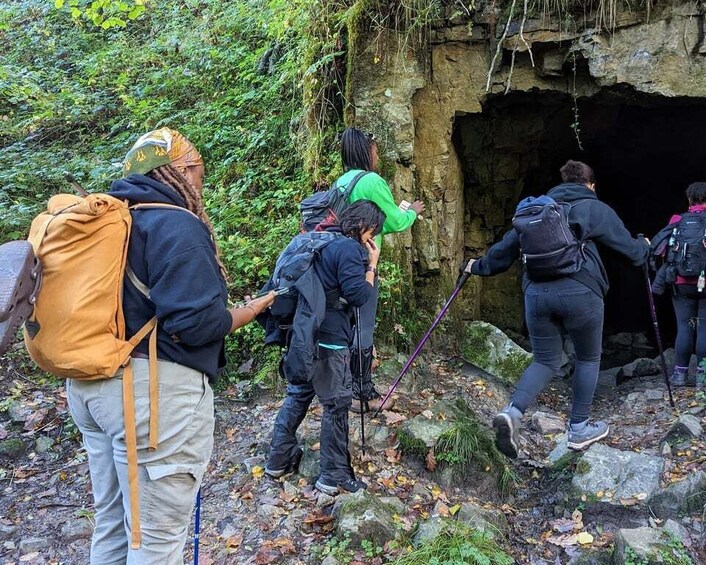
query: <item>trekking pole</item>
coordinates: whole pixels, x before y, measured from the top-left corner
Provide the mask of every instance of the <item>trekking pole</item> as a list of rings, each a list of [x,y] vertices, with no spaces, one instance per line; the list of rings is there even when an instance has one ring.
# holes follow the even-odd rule
[[[199,552],[200,530],[200,517],[201,495],[201,488],[199,488],[196,498],[195,513],[194,540],[194,565],[198,565]]]
[[[652,287],[649,275],[648,263],[646,261],[643,266],[643,270],[647,288],[650,311],[659,353],[662,370],[667,388],[671,407],[674,408],[675,404],[673,398],[667,370],[666,361],[664,355],[663,346],[657,318],[655,305],[652,291]],[[644,234],[638,234],[638,238],[644,238]]]
[[[359,399],[360,403],[361,433],[361,450],[364,455],[365,453],[365,443],[364,420],[364,412],[363,389],[364,382],[363,357],[361,337],[360,316],[360,311],[359,307],[354,307],[354,316],[355,320],[358,356]]]
[[[378,409],[372,417],[377,417],[384,405],[397,387],[403,377],[407,372],[434,330],[438,325],[446,314],[449,308],[470,276],[470,273],[464,271],[459,279],[453,292],[447,300],[436,318],[411,355],[402,369],[399,375],[390,387],[383,399]]]

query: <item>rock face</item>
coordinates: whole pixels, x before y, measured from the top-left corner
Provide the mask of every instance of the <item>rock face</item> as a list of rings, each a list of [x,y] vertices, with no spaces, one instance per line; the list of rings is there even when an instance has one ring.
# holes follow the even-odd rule
[[[388,541],[394,538],[396,534],[394,523],[395,509],[385,504],[367,491],[362,490],[353,494],[339,497],[332,512],[337,519],[337,534],[342,538],[349,534],[352,547],[360,547],[362,540],[367,540],[376,545],[383,546]]]
[[[584,495],[590,500],[615,505],[643,503],[650,501],[659,488],[659,481],[664,462],[662,458],[634,452],[625,452],[600,444],[593,444],[577,463],[572,485],[577,494]]]
[[[471,322],[465,327],[461,350],[465,360],[481,368],[509,384],[516,383],[523,371],[532,361],[532,355],[513,342],[509,337],[496,327],[486,322]]]

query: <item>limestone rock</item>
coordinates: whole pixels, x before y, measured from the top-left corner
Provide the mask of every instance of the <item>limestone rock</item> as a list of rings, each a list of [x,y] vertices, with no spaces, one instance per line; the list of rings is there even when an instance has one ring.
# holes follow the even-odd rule
[[[572,480],[572,485],[578,495],[585,495],[590,499],[613,505],[621,505],[626,502],[643,504],[649,502],[659,487],[659,481],[664,462],[663,458],[639,453],[621,451],[599,443],[592,445],[581,457],[577,464],[575,474]]]
[[[42,436],[38,437],[35,443],[35,449],[37,453],[45,453],[51,449],[54,444],[54,440],[47,436]]]
[[[465,360],[479,367],[509,384],[514,384],[527,366],[531,363],[533,356],[513,342],[500,330],[494,326],[485,322],[475,321],[466,325],[461,346],[462,353]]]
[[[320,450],[313,450],[308,447],[304,447],[303,455],[298,468],[298,474],[307,479],[313,479],[319,476],[320,472]]]
[[[337,534],[342,538],[346,535],[350,535],[351,547],[358,548],[363,540],[367,540],[376,545],[383,546],[388,541],[394,538],[396,534],[393,509],[383,503],[376,497],[364,490],[362,490],[350,495],[340,496],[333,508],[333,514],[337,519]]]
[[[703,431],[699,420],[696,416],[689,414],[682,414],[673,424],[663,439],[663,441],[674,445],[682,441],[700,437]]]
[[[622,377],[629,378],[645,376],[658,374],[660,371],[660,367],[654,360],[647,358],[640,358],[624,366],[619,374],[618,379],[622,374]]]
[[[413,541],[414,545],[417,546],[428,544],[434,541],[440,534],[444,524],[447,519],[439,516],[434,516],[420,523],[419,527]]]
[[[382,451],[391,446],[392,431],[388,426],[371,423],[369,419],[365,421],[365,437],[366,445],[377,451]],[[351,443],[354,445],[359,445],[361,440],[360,425],[360,418],[355,418],[351,423]]]
[[[556,447],[551,451],[547,457],[547,459],[552,466],[556,465],[565,457],[571,456],[574,452],[568,449],[567,442],[567,435],[568,434],[564,433],[556,437]]]
[[[0,541],[4,541],[9,539],[13,539],[14,536],[17,531],[18,526],[14,524],[7,524],[0,522]]]
[[[265,464],[265,458],[262,456],[252,456],[254,457],[249,457],[243,460],[243,463],[248,473],[252,473],[253,468],[257,466],[264,468]]]
[[[620,529],[615,538],[614,562],[618,565],[624,565],[637,562],[652,563],[661,563],[665,562],[661,552],[668,551],[667,545],[670,540],[666,532],[661,529],[646,527],[640,527],[633,529]],[[670,555],[673,559],[675,556]]]
[[[677,482],[657,491],[650,502],[650,508],[656,516],[661,518],[676,517],[681,513],[700,512],[706,503],[706,471],[696,471],[688,475],[684,480]]]
[[[405,513],[406,507],[404,503],[397,497],[392,496],[390,497],[380,497],[380,501],[395,510],[396,514],[401,514]]]
[[[421,456],[425,456],[428,449],[433,448],[441,435],[452,429],[454,408],[451,402],[443,401],[431,406],[428,412],[420,414],[411,419],[405,421],[398,429],[398,436],[402,450],[408,453],[414,452]]]
[[[544,435],[560,433],[566,430],[566,423],[562,418],[556,415],[540,411],[532,413],[532,425],[534,429]]]
[[[508,528],[508,524],[506,516],[500,510],[494,509],[487,509],[472,503],[462,503],[457,515],[458,521],[466,524],[472,528],[487,532],[493,535],[505,536]]]
[[[36,552],[42,553],[48,549],[51,545],[51,541],[49,538],[41,537],[37,537],[33,538],[28,538],[22,539],[19,543],[19,549],[21,554],[26,554]]]
[[[61,528],[62,537],[67,541],[74,541],[80,539],[86,539],[90,538],[93,532],[93,527],[87,519],[83,518],[76,519],[72,519],[65,522]]]

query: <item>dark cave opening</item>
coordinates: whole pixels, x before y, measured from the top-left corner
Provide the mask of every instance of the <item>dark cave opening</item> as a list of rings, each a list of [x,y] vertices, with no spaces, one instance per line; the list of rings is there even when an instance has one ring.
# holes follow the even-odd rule
[[[486,246],[500,239],[509,226],[517,202],[525,196],[542,194],[560,182],[559,168],[569,159],[578,159],[592,166],[596,175],[598,196],[615,210],[633,235],[641,233],[651,237],[668,222],[672,214],[686,210],[685,189],[690,182],[706,179],[706,148],[702,124],[706,122],[706,100],[664,97],[640,94],[630,89],[612,88],[578,100],[558,92],[522,92],[488,98],[481,114],[457,116],[454,126],[454,143],[463,166],[466,197],[466,237],[468,255],[484,251],[478,244],[480,231]],[[643,272],[617,253],[604,248],[600,250],[612,286],[606,300],[605,334],[644,332],[654,339]],[[673,341],[675,329],[670,296],[657,299],[660,326],[667,346]],[[497,316],[497,293],[489,292],[491,298],[480,306],[492,318]],[[516,272],[512,281],[507,276],[499,286],[511,285],[519,292]],[[495,320],[501,325],[512,327],[507,318]]]

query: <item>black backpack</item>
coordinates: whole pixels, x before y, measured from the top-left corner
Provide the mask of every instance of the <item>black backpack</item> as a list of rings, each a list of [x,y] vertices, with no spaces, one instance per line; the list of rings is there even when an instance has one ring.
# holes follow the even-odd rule
[[[684,213],[682,218],[673,228],[668,242],[667,263],[674,266],[677,274],[683,277],[698,277],[706,268],[706,213]]]
[[[536,198],[530,197],[523,200],[518,204],[512,223],[519,236],[521,258],[527,277],[532,281],[548,281],[572,275],[580,270],[584,262],[583,244],[575,235],[569,224],[568,218],[572,205],[564,202],[558,202],[547,195]]]
[[[272,275],[260,292],[264,293],[275,289],[277,295],[273,305],[267,310],[267,316],[263,316],[260,320],[265,327],[267,344],[273,344],[286,345],[288,331],[292,325],[299,305],[300,287],[303,283],[308,285],[312,278],[304,275],[312,274],[313,267],[323,248],[339,238],[344,237],[341,233],[325,231],[313,231],[296,235],[281,253],[278,258]],[[303,290],[308,291],[308,287]]]
[[[325,191],[317,192],[303,200],[300,204],[301,218],[302,218],[301,227],[303,231],[312,231],[320,224],[325,221],[330,223],[334,223],[342,211],[346,208],[351,192],[359,180],[370,171],[360,171],[348,184],[344,191],[340,191],[337,180],[331,188]]]

